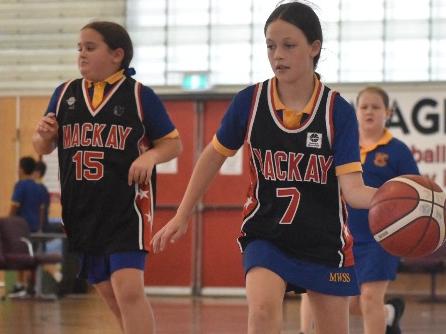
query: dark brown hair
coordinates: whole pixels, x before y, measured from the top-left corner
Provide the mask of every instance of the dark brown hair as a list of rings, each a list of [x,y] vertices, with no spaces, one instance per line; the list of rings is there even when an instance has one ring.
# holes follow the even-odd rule
[[[131,61],[133,57],[133,45],[130,37],[128,33],[125,28],[118,24],[113,22],[105,21],[94,21],[84,26],[81,30],[87,29],[92,29],[96,31],[102,35],[104,41],[108,46],[111,50],[115,50],[119,48],[122,48],[124,52],[124,57],[121,64],[121,68],[128,69]]]
[[[321,50],[323,39],[322,30],[320,20],[312,8],[306,4],[297,1],[288,3],[281,4],[275,8],[275,10],[271,13],[266,22],[264,28],[264,33],[266,36],[266,30],[271,23],[279,19],[291,24],[295,26],[301,30],[310,44],[317,40],[319,40],[321,44]],[[314,69],[316,67],[320,57],[320,53],[313,59]]]
[[[36,163],[35,159],[33,157],[29,156],[24,156],[26,157],[22,157],[19,162],[19,166],[23,171],[25,175],[31,175],[35,169]]]

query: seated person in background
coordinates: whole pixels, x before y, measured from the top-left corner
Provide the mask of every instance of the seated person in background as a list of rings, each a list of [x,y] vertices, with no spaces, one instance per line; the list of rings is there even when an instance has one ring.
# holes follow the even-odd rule
[[[34,158],[29,156],[20,158],[19,167],[19,181],[15,184],[12,196],[12,202],[10,210],[10,216],[14,216],[16,215],[24,218],[28,224],[31,232],[36,232],[40,230],[43,223],[43,219],[45,211],[45,199],[40,185],[35,182],[33,175],[36,165]]]
[[[40,185],[35,182],[33,178],[33,173],[36,166],[36,161],[31,156],[21,157],[19,164],[19,181],[15,184],[12,196],[12,201],[10,209],[10,216],[19,216],[24,218],[28,224],[31,232],[36,232],[40,230],[43,223],[43,219],[45,211],[45,199]],[[27,272],[19,272],[17,283],[16,283],[12,294],[10,294],[11,297],[18,296],[24,296],[27,292],[25,289],[25,282],[29,282],[28,287],[28,292],[32,292],[33,288],[33,275]]]

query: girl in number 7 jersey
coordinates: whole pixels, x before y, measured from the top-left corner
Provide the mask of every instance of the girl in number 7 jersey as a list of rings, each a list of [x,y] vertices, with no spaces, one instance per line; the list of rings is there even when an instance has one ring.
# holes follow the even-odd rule
[[[246,280],[246,290],[249,309],[248,322],[248,333],[280,333],[282,324],[282,307],[285,291],[292,290],[298,292],[307,291],[319,334],[348,334],[348,297],[359,293],[353,265],[352,239],[348,229],[345,201],[353,207],[367,208],[375,190],[364,185],[361,173],[358,139],[358,127],[354,111],[350,104],[321,82],[315,71],[320,55],[323,40],[320,22],[314,11],[304,3],[293,2],[279,5],[267,19],[264,29],[268,58],[275,77],[248,87],[237,94],[230,105],[212,142],[205,148],[197,162],[184,196],[176,214],[152,239],[154,251],[160,251],[184,234],[194,206],[222,165],[226,158],[234,154],[245,143],[250,151],[250,185],[244,207],[241,234],[238,240],[242,250]]]

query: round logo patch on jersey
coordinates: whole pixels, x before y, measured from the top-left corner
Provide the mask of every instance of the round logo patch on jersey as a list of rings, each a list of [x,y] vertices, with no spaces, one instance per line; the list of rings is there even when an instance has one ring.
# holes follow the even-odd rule
[[[76,100],[74,96],[69,97],[66,101],[67,105],[68,105],[68,109],[73,110],[74,108],[74,107]]]
[[[309,132],[307,134],[307,138],[306,145],[307,147],[316,148],[320,149],[322,146],[322,135],[321,133]]]

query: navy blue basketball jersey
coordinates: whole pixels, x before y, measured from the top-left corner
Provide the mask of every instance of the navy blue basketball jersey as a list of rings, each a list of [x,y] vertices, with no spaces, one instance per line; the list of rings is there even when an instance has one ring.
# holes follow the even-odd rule
[[[107,254],[119,251],[148,250],[150,242],[154,200],[154,182],[147,185],[128,185],[128,174],[130,166],[135,159],[151,147],[150,137],[143,121],[144,114],[141,105],[141,90],[143,86],[131,78],[122,77],[107,93],[100,105],[94,110],[88,91],[88,84],[86,80],[78,79],[68,82],[61,88],[55,111],[59,126],[58,141],[58,149],[61,190],[62,217],[71,250],[89,254]]]
[[[334,101],[337,93],[322,84],[319,85],[314,107],[312,112],[301,126],[296,129],[286,129],[273,107],[272,80],[268,80],[257,85],[246,134],[246,140],[250,153],[250,172],[251,180],[247,201],[244,207],[244,219],[242,227],[242,235],[239,240],[243,249],[252,239],[269,239],[279,247],[297,258],[338,267],[353,265],[352,240],[346,224],[346,208],[340,192],[340,186],[337,179],[332,144],[334,136],[333,117]]]

